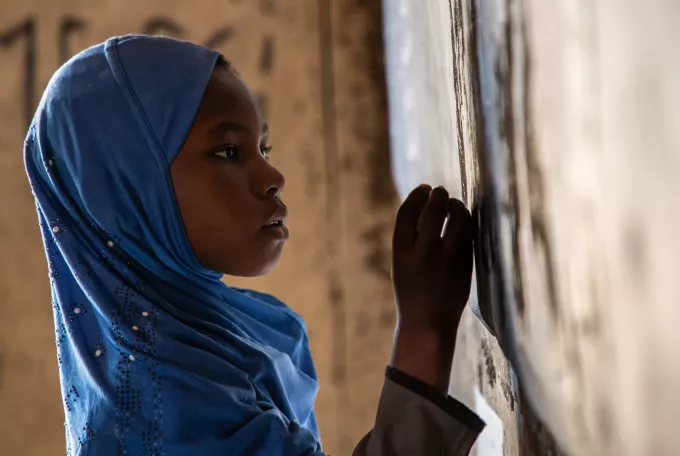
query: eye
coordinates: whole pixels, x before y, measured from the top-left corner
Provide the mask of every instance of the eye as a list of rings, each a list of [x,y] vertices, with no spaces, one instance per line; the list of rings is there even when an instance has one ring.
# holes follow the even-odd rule
[[[269,155],[271,152],[273,148],[272,146],[262,146],[260,150],[262,155],[268,160],[269,160]]]
[[[237,160],[239,155],[239,149],[234,145],[225,145],[215,152],[214,151],[214,155],[216,155],[231,161]]]

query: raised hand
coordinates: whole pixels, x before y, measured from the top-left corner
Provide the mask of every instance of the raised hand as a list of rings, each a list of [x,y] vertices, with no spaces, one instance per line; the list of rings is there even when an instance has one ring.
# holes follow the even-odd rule
[[[470,215],[462,202],[449,198],[448,192],[442,187],[433,188],[423,185],[412,191],[400,208],[397,217],[393,241],[393,284],[398,314],[397,334],[393,354],[392,365],[398,369],[438,388],[443,394],[447,390],[457,331],[461,316],[469,297],[473,256],[472,223]]]

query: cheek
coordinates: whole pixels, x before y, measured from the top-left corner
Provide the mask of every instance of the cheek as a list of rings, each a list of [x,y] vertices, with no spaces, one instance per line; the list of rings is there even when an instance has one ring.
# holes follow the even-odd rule
[[[235,166],[222,168],[218,166],[203,174],[201,181],[196,183],[196,193],[200,194],[196,204],[203,208],[200,212],[203,242],[209,242],[211,248],[221,250],[223,254],[236,253],[239,249],[246,248],[256,236],[261,224],[265,222],[260,204],[249,189],[246,173],[241,169]]]
[[[202,207],[202,224],[214,231],[229,231],[230,235],[234,236],[238,234],[238,226],[248,225],[248,220],[252,218],[249,213],[249,195],[245,183],[226,172],[217,172],[205,173],[200,181],[196,182],[197,204]]]
[[[186,230],[192,245],[197,250],[208,248],[218,240],[217,236],[234,235],[234,226],[239,217],[240,205],[244,198],[242,186],[236,181],[214,167],[204,166],[191,171],[173,173],[173,183],[178,204]]]
[[[245,173],[236,167],[228,168],[217,165],[207,166],[173,180],[180,209],[190,243],[199,262],[206,268],[233,275],[258,275],[265,272],[260,269],[273,266],[280,254],[281,246],[272,245],[261,237],[259,230],[267,214],[262,209],[259,202],[249,189]]]

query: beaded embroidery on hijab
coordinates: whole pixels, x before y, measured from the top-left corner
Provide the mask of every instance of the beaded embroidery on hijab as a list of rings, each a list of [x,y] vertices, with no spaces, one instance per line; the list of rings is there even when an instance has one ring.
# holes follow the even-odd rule
[[[200,266],[189,244],[172,190],[169,167],[190,128],[219,54],[191,43],[165,38],[131,35],[111,39],[77,55],[56,72],[47,87],[26,138],[24,153],[27,173],[33,190],[50,274],[59,368],[66,418],[67,454],[98,455],[322,454],[313,408],[317,385],[303,320],[282,302],[266,294],[226,287],[220,280],[221,275]]]

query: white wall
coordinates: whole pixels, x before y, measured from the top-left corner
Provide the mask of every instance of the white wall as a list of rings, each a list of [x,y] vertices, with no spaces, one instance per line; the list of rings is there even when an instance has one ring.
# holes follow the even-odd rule
[[[422,2],[411,0],[385,0],[384,8],[392,162],[392,169],[402,198],[416,185],[423,182],[446,186],[452,196],[462,199],[472,208],[480,195],[481,186],[477,155],[480,139],[477,123],[474,66],[476,61],[471,30],[474,5],[467,1],[450,3],[446,0]],[[495,338],[489,334],[482,322],[470,312],[466,312],[459,332],[451,384],[451,394],[474,410],[491,424],[480,437],[477,447],[479,456],[519,455],[518,425],[519,405],[512,372]],[[477,295],[474,283],[470,308],[479,316]]]

